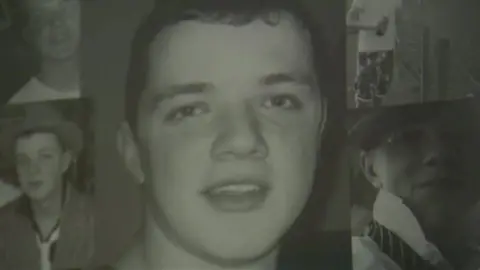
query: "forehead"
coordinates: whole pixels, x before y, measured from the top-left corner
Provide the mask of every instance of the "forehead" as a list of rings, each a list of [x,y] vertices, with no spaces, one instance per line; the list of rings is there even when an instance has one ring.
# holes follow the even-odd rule
[[[33,13],[31,14],[37,14],[41,12],[53,11],[57,10],[61,8],[69,7],[76,8],[80,6],[80,0],[30,0],[26,0],[26,4],[28,9]]]
[[[168,28],[155,38],[150,47],[150,55],[148,83],[158,86],[176,83],[189,83],[193,81],[206,81],[216,83],[247,81],[272,72],[311,72],[311,46],[308,33],[288,14],[282,14],[279,18],[278,24],[270,25],[259,19],[245,25],[237,26],[219,23],[205,23],[198,21],[185,21]]]
[[[45,148],[55,148],[60,146],[57,136],[55,134],[46,132],[40,132],[19,136],[16,141],[16,147],[17,153],[29,150],[37,150]]]

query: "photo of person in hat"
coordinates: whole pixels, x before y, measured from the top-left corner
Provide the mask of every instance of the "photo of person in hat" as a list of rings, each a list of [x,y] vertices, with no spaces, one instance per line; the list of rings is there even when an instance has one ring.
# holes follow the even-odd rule
[[[456,101],[386,108],[365,114],[350,131],[352,142],[359,148],[360,164],[364,178],[378,190],[373,205],[373,218],[363,235],[352,237],[353,266],[355,270],[373,269],[377,270],[438,269],[463,269],[471,253],[464,231],[458,229],[466,213],[479,199],[478,170],[472,160],[478,160],[478,118],[472,117],[475,104],[470,100]]]
[[[334,167],[334,157],[327,154],[336,152],[331,148],[336,144],[332,137],[337,109],[343,102],[342,98],[335,98],[334,78],[341,78],[344,70],[330,64],[324,34],[308,13],[306,4],[291,0],[234,0],[223,6],[221,1],[160,1],[137,31],[133,43],[126,89],[125,118],[118,132],[117,144],[121,158],[136,183],[140,184],[144,197],[144,219],[139,232],[118,260],[101,269],[127,270],[182,269],[252,269],[263,270],[286,269],[350,269],[350,246],[347,223],[344,243],[338,240],[336,247],[327,244],[320,223],[329,193],[328,183],[335,180],[333,176],[326,176],[329,167],[320,165],[326,160]]]
[[[10,98],[9,103],[14,104],[64,99],[80,98],[81,94],[79,49],[81,38],[81,0],[19,0],[28,15],[28,23],[24,33],[25,38],[33,47],[36,54],[38,54],[39,67],[39,73],[34,76],[16,93]]]
[[[24,106],[25,116],[2,133],[2,151],[11,158],[18,184],[23,193],[21,197],[0,209],[0,270],[28,270],[73,269],[86,267],[90,261],[93,254],[93,209],[91,197],[77,189],[71,178],[67,177],[67,171],[75,170],[77,158],[84,147],[83,132],[76,123],[65,119],[59,110],[51,104],[45,103],[33,103]]]

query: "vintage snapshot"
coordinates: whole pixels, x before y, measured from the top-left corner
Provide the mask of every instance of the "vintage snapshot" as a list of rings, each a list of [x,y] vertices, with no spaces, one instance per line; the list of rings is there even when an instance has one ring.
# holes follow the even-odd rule
[[[92,159],[93,145],[90,126],[92,107],[88,100],[80,99],[67,100],[60,101],[38,102],[4,106],[0,114],[0,226],[0,270],[11,270],[83,269],[89,266],[94,254],[94,218],[93,191],[94,187]]]
[[[80,46],[81,36],[81,0],[0,0],[0,38],[2,46],[1,59],[7,60],[0,62],[2,94],[2,99],[11,104],[18,104],[30,102],[77,98],[81,98]]]
[[[480,90],[478,82],[479,75],[478,68],[479,56],[478,35],[474,30],[479,23],[478,14],[479,6],[475,1],[425,0],[347,0],[346,24],[347,28],[347,106],[351,108],[389,106],[466,98]]]
[[[131,35],[126,67],[125,84],[115,90],[118,95],[125,95],[122,111],[115,140],[117,155],[111,162],[117,171],[126,170],[125,181],[131,183],[129,192],[139,188],[139,208],[133,207],[127,191],[119,189],[122,179],[102,179],[102,193],[98,190],[96,197],[123,195],[116,201],[103,201],[102,209],[108,217],[123,212],[118,222],[107,220],[114,228],[97,225],[108,234],[132,223],[136,213],[129,213],[133,208],[142,213],[135,232],[124,245],[117,244],[123,236],[109,238],[111,251],[96,250],[97,254],[117,253],[97,269],[127,270],[180,269],[351,269],[351,256],[348,220],[348,201],[343,199],[348,193],[337,195],[333,211],[330,198],[336,193],[335,157],[344,129],[335,122],[344,105],[343,88],[343,63],[334,65],[330,63],[342,58],[344,50],[332,55],[333,45],[339,43],[328,38],[323,30],[328,24],[319,19],[330,13],[327,8],[344,10],[338,1],[314,1],[270,0],[264,1],[246,0],[224,1],[198,0],[192,1],[159,1],[147,11]],[[134,6],[123,3],[105,10],[108,14],[137,12]],[[105,42],[120,38],[109,32],[105,32]],[[341,229],[331,216],[346,221]],[[338,18],[339,26],[344,24],[343,15]],[[96,3],[90,1],[89,6],[93,9]]]
[[[349,145],[345,156],[350,174],[353,270],[376,269],[380,270],[431,269],[459,269],[472,270],[480,268],[479,238],[479,221],[480,189],[478,159],[480,125],[478,119],[480,104],[478,100],[469,98],[461,100],[389,107],[379,109],[351,110],[346,122],[349,129]]]

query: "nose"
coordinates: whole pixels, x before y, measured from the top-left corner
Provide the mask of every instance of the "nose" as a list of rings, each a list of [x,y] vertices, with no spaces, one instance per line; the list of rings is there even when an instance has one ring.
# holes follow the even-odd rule
[[[242,109],[225,113],[218,119],[219,130],[212,147],[212,158],[219,160],[250,159],[265,159],[268,155],[268,148],[262,133],[257,117],[254,112],[250,107],[246,106]]]
[[[41,167],[38,161],[31,161],[28,168],[29,170],[30,175],[35,175],[39,173],[41,168]]]
[[[52,15],[52,18],[50,20],[50,26],[56,29],[62,29],[65,25],[64,19],[60,15],[56,14],[57,15]]]
[[[444,166],[446,162],[447,155],[445,147],[445,143],[440,140],[435,134],[428,134],[431,136],[427,136],[425,141],[423,143],[423,165],[430,167],[437,167]]]

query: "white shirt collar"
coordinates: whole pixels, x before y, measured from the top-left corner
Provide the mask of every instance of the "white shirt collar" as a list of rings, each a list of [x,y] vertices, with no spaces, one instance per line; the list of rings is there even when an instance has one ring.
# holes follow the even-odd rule
[[[373,207],[373,218],[379,223],[397,235],[406,243],[418,254],[423,258],[435,265],[445,260],[438,248],[428,241],[418,221],[410,209],[403,203],[402,199],[394,195],[383,190],[380,189]]]

